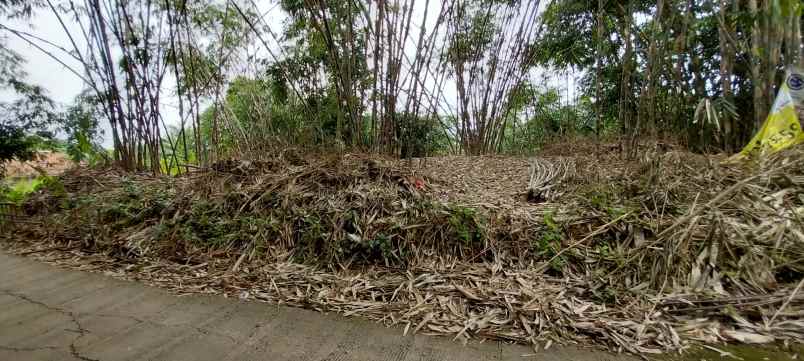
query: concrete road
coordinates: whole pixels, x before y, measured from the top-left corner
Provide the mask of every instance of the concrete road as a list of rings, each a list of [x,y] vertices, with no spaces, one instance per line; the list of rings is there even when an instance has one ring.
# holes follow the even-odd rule
[[[159,289],[89,273],[62,269],[0,252],[0,360],[317,360],[618,360],[633,359],[596,351],[570,348],[552,348],[534,355],[529,347],[492,342],[461,344],[447,338],[418,335],[403,337],[400,329],[386,327],[364,320],[263,303],[246,302],[215,296],[175,296]]]

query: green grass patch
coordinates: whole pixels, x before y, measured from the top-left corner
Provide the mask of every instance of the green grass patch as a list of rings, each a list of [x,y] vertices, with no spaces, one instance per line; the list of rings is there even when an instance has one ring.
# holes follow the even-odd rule
[[[13,180],[0,189],[0,200],[18,205],[22,204],[29,194],[30,194],[41,188],[46,182],[46,178],[41,176],[36,178],[28,178]]]

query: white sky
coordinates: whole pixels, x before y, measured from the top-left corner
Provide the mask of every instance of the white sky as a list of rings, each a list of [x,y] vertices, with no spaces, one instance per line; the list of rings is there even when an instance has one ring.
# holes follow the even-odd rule
[[[82,90],[82,82],[77,76],[55,61],[17,37],[7,33],[7,43],[9,47],[22,55],[26,60],[25,70],[28,74],[27,79],[30,83],[40,85],[46,88],[54,100],[63,103],[70,103],[75,96]],[[58,44],[63,44],[69,48],[69,40],[61,28],[55,15],[49,11],[40,11],[29,21],[33,26],[28,26],[27,22],[16,20],[8,21],[5,25],[15,29],[29,32]],[[60,59],[75,69],[80,69],[80,63],[62,55]]]
[[[84,86],[81,79],[59,63],[24,41],[10,34],[4,34],[7,45],[26,59],[25,70],[28,75],[27,79],[30,83],[42,86],[47,89],[51,98],[63,105],[69,105],[82,90]],[[12,20],[3,25],[28,32],[68,49],[72,47],[57,18],[48,8],[37,10],[29,21]],[[285,17],[275,0],[269,1],[256,0],[260,9],[266,14],[265,21],[278,36],[281,34]],[[175,97],[165,97],[161,108],[168,125],[175,125],[180,122]],[[420,1],[414,9],[413,21],[415,25],[408,46],[412,53],[415,49],[415,43],[418,39],[418,31],[415,29],[423,16],[424,1]],[[48,48],[64,62],[78,72],[82,69],[80,63],[54,48]],[[441,5],[438,0],[431,0],[428,21],[431,27],[434,23]],[[272,59],[261,43],[255,41],[255,47],[247,51],[268,59]],[[550,85],[565,88],[567,83],[563,74],[547,80]],[[449,103],[454,101],[456,93],[454,84],[447,84],[444,91]],[[278,45],[269,34],[264,34],[263,38],[267,41],[276,55],[282,54],[278,51]],[[107,122],[102,122],[106,135],[102,145],[111,148],[110,130]],[[570,76],[570,97],[575,98],[575,81]],[[166,80],[166,85],[172,88],[175,83],[172,77]],[[67,23],[68,29],[78,29],[75,24]],[[13,95],[6,93],[0,93],[0,97],[7,98]],[[561,96],[566,96],[568,92],[564,89]]]

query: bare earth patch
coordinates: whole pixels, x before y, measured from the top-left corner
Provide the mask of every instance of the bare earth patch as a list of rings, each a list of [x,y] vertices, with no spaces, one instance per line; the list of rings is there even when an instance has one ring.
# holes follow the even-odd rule
[[[76,164],[64,153],[48,151],[39,151],[31,161],[23,162],[14,160],[6,164],[6,176],[9,178],[33,178],[40,175],[36,168],[45,171],[47,175],[53,176],[60,175]]]

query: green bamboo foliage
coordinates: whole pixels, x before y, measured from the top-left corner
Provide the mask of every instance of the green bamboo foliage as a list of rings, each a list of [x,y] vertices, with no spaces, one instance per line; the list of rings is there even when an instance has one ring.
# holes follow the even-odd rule
[[[24,6],[8,1],[20,11],[51,11],[71,39],[67,48],[5,26],[1,29],[33,44],[55,60],[71,58],[81,65],[70,69],[84,81],[103,121],[108,123],[114,147],[113,159],[126,169],[178,173],[228,157],[256,157],[288,146],[315,147],[383,153],[399,157],[418,157],[443,153],[477,154],[533,151],[534,145],[554,136],[594,135],[601,140],[614,135],[631,154],[646,140],[673,138],[698,151],[738,150],[765,119],[786,66],[802,63],[801,29],[802,3],[792,0],[659,0],[599,1],[559,0],[546,4],[530,1],[465,0],[395,0],[351,1],[283,0],[270,10],[287,17],[282,25],[266,20],[266,5],[251,0],[203,1],[46,0]],[[539,78],[544,73],[563,74],[576,81],[560,84],[558,76]],[[549,106],[542,100],[554,93],[559,98]]]

